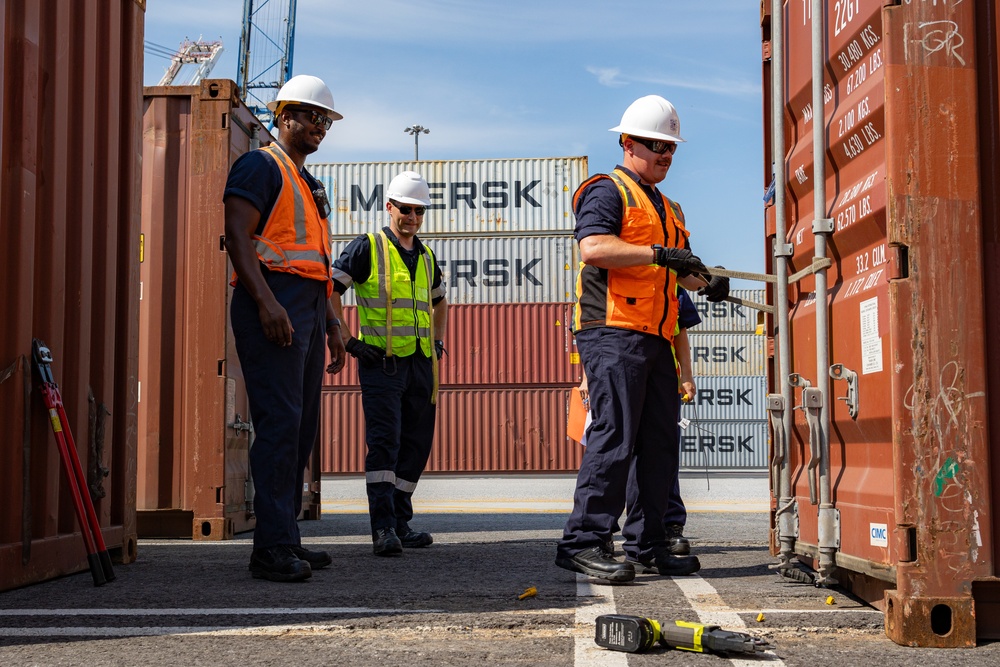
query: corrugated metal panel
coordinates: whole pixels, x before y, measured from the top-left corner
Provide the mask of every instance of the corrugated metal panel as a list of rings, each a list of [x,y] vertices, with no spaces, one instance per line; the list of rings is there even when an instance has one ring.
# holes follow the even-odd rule
[[[530,389],[482,390],[442,390],[439,397],[436,434],[427,471],[454,472],[574,471],[578,469],[583,447],[565,436],[570,388],[539,388]],[[355,473],[364,471],[364,419],[359,391],[325,391],[323,395],[321,440],[323,473]]]
[[[694,376],[757,376],[764,377],[767,360],[766,337],[762,335],[750,334],[714,333],[697,333],[697,329],[691,329],[688,335]]]
[[[130,563],[136,556],[135,496],[136,398],[138,319],[139,124],[144,10],[140,3],[80,0],[67,9],[62,3],[6,2],[0,6],[2,100],[0,104],[0,243],[6,258],[0,265],[0,417],[4,444],[0,448],[0,591],[86,569],[85,551],[43,402],[30,373],[31,338],[43,338],[54,355],[53,373],[60,389],[81,462],[98,492],[94,504],[111,554]]]
[[[251,148],[251,135],[264,145],[272,140],[241,101],[234,83],[227,80],[203,80],[198,86],[146,88],[143,122],[143,237],[140,366],[138,477],[139,536],[169,536],[213,540],[230,538],[237,532],[252,529],[255,524],[246,497],[249,431],[237,427],[249,419],[247,397],[228,321],[231,266],[221,243],[224,227],[223,191],[231,162]]]
[[[682,403],[681,416],[693,420],[735,420],[739,421],[766,420],[766,378],[762,375],[751,377],[695,377],[696,392],[695,399],[689,403]]]
[[[378,229],[388,223],[385,190],[393,177],[404,170],[413,170],[422,174],[431,187],[431,207],[425,217],[421,235],[432,236],[438,234],[477,235],[560,233],[572,231],[575,223],[572,213],[572,197],[576,189],[587,177],[587,157],[558,157],[488,160],[358,163],[320,163],[307,165],[308,170],[325,185],[335,205],[330,226],[335,237],[351,237]]]
[[[814,212],[813,123],[810,62],[812,22],[801,3],[786,3],[786,134],[791,140],[785,160],[789,213],[787,243],[793,244],[792,273],[810,265],[814,251],[813,223],[818,214],[835,222],[827,253],[835,262],[828,273],[832,362],[858,373],[859,413],[852,419],[844,402],[845,382],[831,382],[830,472],[843,536],[836,564],[849,569],[857,592],[881,603],[886,585],[869,575],[895,567],[895,589],[887,592],[887,634],[899,643],[928,646],[969,646],[976,640],[973,583],[995,575],[997,553],[974,546],[996,543],[992,524],[981,517],[994,515],[996,481],[982,462],[995,458],[1000,442],[983,437],[988,415],[986,357],[996,350],[985,338],[984,253],[980,182],[973,174],[993,156],[980,159],[978,110],[995,126],[997,57],[972,45],[997,41],[995,3],[906,3],[890,6],[873,1],[837,4],[828,16],[825,46],[826,200],[823,211]],[[814,384],[817,377],[815,280],[810,276],[790,290],[791,322],[773,322],[791,332],[793,371]],[[791,447],[793,492],[796,497],[800,549],[813,549],[819,542],[817,513],[808,509],[808,448]],[[889,527],[886,542],[860,538],[845,527],[870,525],[874,520]],[[796,411],[793,441],[808,443],[810,430],[802,411]],[[774,210],[768,212],[767,247],[775,240]],[[948,613],[946,626],[938,624],[942,611]],[[981,186],[993,194],[994,179]],[[985,94],[977,100],[977,77]]]
[[[691,329],[692,333],[696,331],[701,333],[710,332],[755,332],[759,324],[763,324],[763,318],[760,312],[746,306],[729,302],[709,302],[692,290],[689,294],[703,322]],[[735,289],[730,292],[731,296],[758,303],[765,303],[765,291],[761,289],[745,290]]]
[[[578,254],[577,245],[571,235],[561,236],[484,237],[424,239],[435,255],[442,268],[449,304],[472,303],[547,303],[572,301],[575,296],[575,270]],[[349,290],[344,296],[343,303],[352,305],[356,303],[354,290]],[[340,253],[348,243],[334,243],[334,253]]]
[[[449,306],[445,340],[447,352],[440,363],[440,386],[445,387],[487,385],[497,387],[505,385],[533,385],[578,384],[581,378],[581,366],[574,362],[575,345],[570,329],[573,305],[566,303],[542,304],[462,304]],[[345,370],[336,376],[327,374],[325,387],[358,387],[357,362],[351,357]],[[346,324],[352,333],[358,334],[357,307],[345,307]]]
[[[749,470],[766,469],[768,459],[769,441],[767,421],[723,421],[697,420],[690,423],[686,428],[681,430],[680,440],[681,458],[680,464],[682,469],[734,469]]]

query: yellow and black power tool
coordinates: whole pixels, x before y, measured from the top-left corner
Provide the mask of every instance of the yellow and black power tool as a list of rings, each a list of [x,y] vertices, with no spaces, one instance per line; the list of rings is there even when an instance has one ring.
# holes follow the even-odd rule
[[[634,653],[647,651],[657,644],[670,648],[698,652],[722,654],[755,654],[776,648],[764,640],[744,633],[725,630],[715,625],[707,625],[678,621],[671,625],[663,625],[655,620],[642,617],[616,614],[599,616],[596,620],[595,641],[597,645],[611,650]]]

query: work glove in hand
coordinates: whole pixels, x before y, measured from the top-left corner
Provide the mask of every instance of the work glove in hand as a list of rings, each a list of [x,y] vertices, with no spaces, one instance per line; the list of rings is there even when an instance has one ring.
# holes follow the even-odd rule
[[[383,350],[375,346],[366,343],[356,338],[351,338],[346,345],[346,351],[367,366],[375,366],[381,364],[384,354]]]
[[[443,341],[439,339],[434,341],[435,353],[438,360],[440,361],[444,354],[446,354],[446,350]]]
[[[709,281],[707,285],[698,289],[697,294],[705,297],[707,301],[714,302],[721,302],[729,295],[730,289],[730,281],[728,277],[716,276],[711,276],[706,273],[705,276]],[[721,265],[714,268],[724,268]]]
[[[654,244],[654,263],[676,271],[679,277],[684,277],[694,273],[708,273],[707,269],[698,257],[692,254],[688,248],[665,248]]]

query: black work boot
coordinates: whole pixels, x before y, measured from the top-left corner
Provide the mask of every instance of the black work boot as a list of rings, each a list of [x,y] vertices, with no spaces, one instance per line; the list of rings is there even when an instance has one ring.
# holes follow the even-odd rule
[[[640,560],[629,557],[626,562],[642,567],[641,573],[655,573],[664,576],[681,576],[693,574],[700,570],[700,560],[695,556],[679,556],[671,553],[667,547],[656,552],[652,558]]]
[[[613,582],[628,582],[635,578],[635,571],[633,565],[627,562],[623,563],[616,560],[604,550],[603,545],[586,549],[568,558],[557,557],[555,564],[562,568]]]
[[[390,527],[376,529],[373,533],[373,551],[375,555],[382,556],[390,556],[402,554],[402,544],[399,538],[396,534],[395,529]]]
[[[326,567],[332,563],[332,559],[328,552],[319,550],[315,551],[309,550],[300,545],[295,545],[290,547],[293,554],[301,560],[308,562],[312,569],[315,570]]]
[[[405,532],[400,534],[399,537],[403,548],[421,548],[429,546],[434,542],[431,534],[427,532],[420,532],[409,529]]]
[[[288,546],[276,546],[271,548],[254,549],[250,560],[249,569],[253,577],[282,582],[293,582],[302,581],[311,577],[312,571],[310,564],[298,558]]]
[[[690,554],[690,542],[683,536],[683,525],[676,523],[669,523],[664,526],[667,538],[667,548],[670,553],[674,555],[683,556]]]

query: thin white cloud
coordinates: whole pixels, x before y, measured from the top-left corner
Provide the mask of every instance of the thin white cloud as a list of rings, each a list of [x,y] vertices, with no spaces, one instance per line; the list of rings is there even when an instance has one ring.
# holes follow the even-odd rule
[[[589,66],[585,69],[597,78],[599,84],[608,87],[619,87],[627,85],[629,81],[623,80],[620,76],[620,69],[616,68],[602,68]]]
[[[721,95],[759,97],[762,89],[759,83],[736,79],[710,78],[687,78],[663,76],[624,75],[619,68],[586,67],[587,72],[595,76],[599,84],[608,87],[622,87],[633,83],[650,84],[658,86],[688,89]]]

